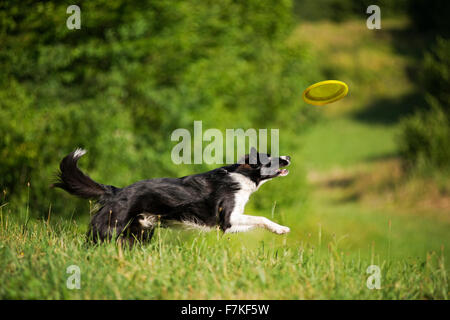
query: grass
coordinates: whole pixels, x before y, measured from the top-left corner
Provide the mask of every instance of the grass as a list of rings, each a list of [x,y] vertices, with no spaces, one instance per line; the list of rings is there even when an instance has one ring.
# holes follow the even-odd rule
[[[111,243],[98,246],[87,246],[84,241],[87,214],[64,220],[53,213],[50,219],[28,219],[33,215],[29,207],[14,208],[4,202],[0,210],[0,299],[325,299],[449,299],[448,278],[450,251],[450,223],[449,196],[431,180],[412,179],[403,173],[397,154],[396,137],[399,119],[421,102],[410,73],[418,59],[416,52],[421,44],[420,37],[404,36],[408,21],[404,19],[390,20],[384,19],[382,31],[367,30],[364,21],[350,21],[336,25],[328,22],[303,23],[295,31],[290,40],[307,42],[321,59],[322,71],[327,77],[341,79],[349,83],[350,95],[339,102],[320,108],[324,119],[302,136],[303,148],[291,152],[292,159],[303,159],[304,167],[294,162],[289,176],[266,185],[250,201],[247,213],[266,216],[291,228],[291,233],[279,237],[262,230],[243,234],[223,235],[217,232],[201,233],[158,229],[150,245],[124,249]],[[71,264],[79,266],[81,273],[81,289],[69,290],[66,285],[69,275],[66,271]],[[381,268],[381,289],[369,290],[366,284],[369,275],[366,271],[371,264]],[[265,205],[261,208],[254,205],[262,198],[278,201],[276,207]],[[298,191],[301,174],[307,171],[309,187]],[[273,189],[287,188],[286,197],[299,199],[282,203],[280,192]]]
[[[80,235],[84,230],[74,221],[60,220],[49,224],[45,221],[31,221],[25,229],[23,222],[3,213],[0,231],[1,236],[0,265],[2,269],[0,295],[2,299],[215,299],[320,299],[324,298],[345,299],[431,299],[448,297],[447,273],[442,252],[430,253],[423,258],[413,258],[398,260],[381,258],[373,246],[370,256],[348,254],[340,249],[339,241],[335,237],[329,241],[321,238],[318,231],[312,238],[298,242],[288,236],[280,239],[262,240],[249,246],[242,245],[242,240],[247,241],[245,235],[218,236],[214,232],[207,234],[182,234],[168,230],[158,232],[152,244],[125,249],[113,244],[107,244],[96,247],[87,247]],[[373,263],[379,265],[382,273],[382,289],[370,291],[366,286],[367,277],[366,268]],[[81,272],[81,289],[67,289],[66,282],[70,275],[66,271],[70,265],[77,265]]]
[[[378,158],[395,155],[397,148],[394,137],[398,129],[394,127],[382,125],[373,125],[369,126],[351,118],[346,116],[344,117],[334,117],[326,118],[312,129],[307,136],[303,152],[309,170],[322,170],[331,169],[336,166],[343,167],[353,166],[364,161],[376,160]]]

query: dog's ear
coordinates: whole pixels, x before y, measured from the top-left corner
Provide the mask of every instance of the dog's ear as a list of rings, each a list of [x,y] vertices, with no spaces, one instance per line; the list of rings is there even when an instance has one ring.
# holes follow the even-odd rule
[[[257,164],[258,162],[258,155],[257,150],[253,147],[252,146],[250,151],[249,158],[249,164]]]
[[[257,150],[253,147],[251,147],[250,154],[247,154],[243,156],[238,160],[238,164],[243,164],[247,163],[248,164],[257,164],[258,162],[258,155]]]
[[[216,171],[220,174],[224,174],[227,175],[228,173],[228,171],[227,170],[223,168],[220,168]]]
[[[237,163],[240,164],[244,164],[248,162],[249,156],[250,155],[244,155],[241,157],[240,158]]]

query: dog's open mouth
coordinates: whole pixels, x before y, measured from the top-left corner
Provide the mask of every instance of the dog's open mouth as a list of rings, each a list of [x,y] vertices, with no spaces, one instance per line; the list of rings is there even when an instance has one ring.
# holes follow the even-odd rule
[[[282,168],[290,165],[290,157],[287,157],[287,159],[283,158],[280,162],[280,169],[277,170],[277,175],[280,176],[287,176],[289,174],[289,170]]]
[[[291,162],[291,160],[290,156],[283,156],[276,159],[269,164],[272,166],[264,166],[262,169],[262,174],[266,179],[271,178],[282,176],[286,176],[289,174],[289,170],[285,169],[285,167],[289,166]]]
[[[278,171],[277,169],[277,174],[280,176],[287,176],[289,174],[289,170],[285,169],[279,169]]]

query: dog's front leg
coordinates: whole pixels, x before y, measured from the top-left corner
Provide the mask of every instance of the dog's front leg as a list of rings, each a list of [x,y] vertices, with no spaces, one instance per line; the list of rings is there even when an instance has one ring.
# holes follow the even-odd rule
[[[282,226],[264,217],[257,216],[243,215],[237,215],[231,217],[230,221],[231,227],[226,230],[225,233],[240,232],[244,232],[252,229],[258,227],[265,228],[270,231],[277,234],[284,234],[290,232],[290,230],[288,227]]]

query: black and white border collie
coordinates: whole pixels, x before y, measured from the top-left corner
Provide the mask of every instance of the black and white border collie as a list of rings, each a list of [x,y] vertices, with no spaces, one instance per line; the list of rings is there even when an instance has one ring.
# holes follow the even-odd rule
[[[245,215],[244,208],[250,197],[262,184],[278,176],[287,176],[288,170],[281,168],[290,164],[290,156],[272,157],[267,154],[258,153],[254,147],[249,154],[243,157],[238,163],[218,168],[208,172],[177,178],[158,178],[140,181],[123,188],[100,184],[94,181],[80,170],[77,165],[79,158],[85,154],[86,150],[78,149],[68,155],[61,161],[58,181],[53,186],[61,188],[74,195],[84,198],[98,200],[99,210],[91,219],[88,235],[94,242],[113,239],[127,239],[131,245],[137,240],[142,241],[150,240],[156,226],[169,227],[179,225],[203,228],[219,227],[223,232],[244,232],[257,227],[265,228],[277,234],[289,233],[289,228],[275,223],[264,217]]]

